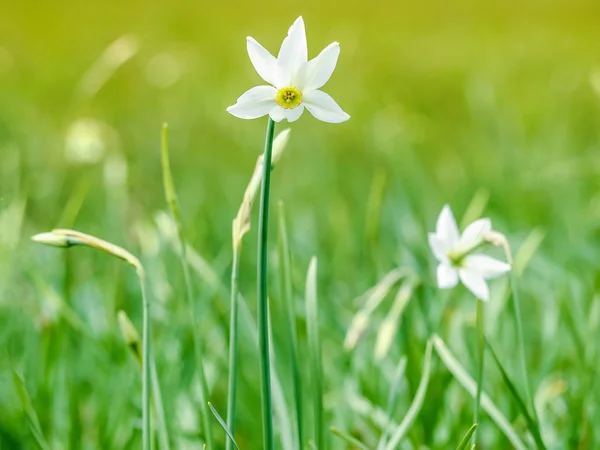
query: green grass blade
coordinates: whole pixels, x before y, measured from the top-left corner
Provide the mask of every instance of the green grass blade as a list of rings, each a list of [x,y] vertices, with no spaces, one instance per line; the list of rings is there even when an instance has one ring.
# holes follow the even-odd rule
[[[289,356],[292,373],[296,425],[296,431],[298,443],[298,450],[302,450],[303,434],[303,413],[302,390],[302,381],[297,359],[298,349],[295,312],[292,285],[291,253],[290,252],[284,206],[280,201],[279,206],[278,222],[279,228],[279,246],[280,278],[281,296],[284,304],[287,323],[288,345]]]
[[[504,383],[515,400],[520,411],[523,415],[526,421],[529,430],[535,441],[538,448],[544,450],[546,449],[545,445],[542,439],[538,424],[536,420],[532,418],[528,410],[525,402],[519,394],[514,384],[511,380],[490,343],[486,338],[486,345],[501,374]]]
[[[401,382],[406,369],[407,359],[406,357],[402,357],[399,362],[395,370],[388,398],[386,413],[388,418],[388,422],[380,439],[377,446],[378,450],[384,448],[390,431],[391,431],[392,418],[396,409],[398,402],[400,391]]]
[[[160,445],[160,450],[170,450],[170,443],[168,429],[162,396],[162,392],[155,361],[154,354],[152,354],[150,360],[150,375],[152,387],[152,398],[157,425]],[[137,330],[125,312],[121,310],[117,314],[119,326],[125,343],[136,360],[140,369],[142,369],[143,360],[141,339]]]
[[[196,316],[192,286],[189,265],[187,259],[187,240],[183,228],[179,204],[177,198],[170,167],[168,140],[168,128],[167,124],[163,124],[161,140],[161,157],[163,173],[163,180],[165,196],[171,214],[176,226],[179,240],[179,254],[183,272],[186,288],[186,298],[191,312],[192,324],[192,332],[196,357],[197,371],[200,382],[200,408],[206,441],[208,450],[214,450],[214,444],[208,409],[208,385],[204,371],[202,346],[198,330],[198,321]]]
[[[477,360],[477,374],[474,416],[474,424],[480,424],[480,410],[481,396],[483,389],[483,375],[485,351],[484,315],[483,301],[479,299],[476,299],[476,317],[477,339],[477,351],[478,355]],[[476,446],[477,433],[475,428],[472,437],[473,447]]]
[[[520,362],[526,397],[532,410],[536,422],[539,422],[534,399],[531,393],[530,380],[527,367],[527,359],[525,351],[525,345],[523,328],[523,324],[521,316],[521,310],[519,293],[517,285],[516,274],[511,272],[510,276],[510,280],[512,295],[517,334]]]
[[[323,424],[323,394],[321,353],[319,333],[318,305],[317,292],[317,260],[314,256],[310,262],[307,274],[306,283],[306,313],[309,363],[310,378],[312,386],[314,417],[314,430],[316,447],[321,450],[325,448]]]
[[[342,431],[334,427],[330,427],[330,431],[336,436],[344,441],[348,444],[353,446],[361,450],[371,450],[366,445],[357,439]]]
[[[151,368],[152,398],[154,405],[159,441],[161,450],[170,450],[170,442],[167,422],[164,407],[161,388],[155,361],[153,353],[150,360]]]
[[[281,382],[275,364],[271,369],[271,378],[273,398],[273,409],[279,425],[279,432],[281,439],[282,448],[293,448],[293,444],[294,440],[292,434],[287,405]],[[258,333],[256,323],[253,318],[244,299],[240,294],[238,299],[239,305],[240,321],[245,327],[247,331],[250,335],[253,343],[258,344]]]
[[[478,426],[477,422],[470,427],[470,428],[465,435],[459,444],[456,450],[463,450],[467,448],[470,440],[475,431]]]
[[[212,403],[208,402],[208,405],[211,411],[216,419],[227,435],[230,441],[231,442],[232,442],[236,449],[240,450],[240,449],[227,425],[220,415],[216,410],[212,404]]]
[[[423,368],[423,373],[414,398],[405,417],[393,434],[388,444],[385,448],[388,450],[393,450],[397,449],[399,444],[415,420],[423,405],[429,382],[431,370],[432,345],[431,340],[429,340],[426,347]]]
[[[40,449],[45,450],[51,450],[44,436],[39,420],[28,391],[22,378],[14,369],[12,372],[14,385],[21,402],[25,414],[27,418],[29,428],[34,438]]]
[[[443,341],[438,335],[433,335],[432,341],[438,355],[448,370],[468,393],[475,398],[477,388],[475,382],[450,351]],[[485,392],[482,392],[481,402],[481,406],[487,413],[505,435],[512,444],[516,450],[526,450],[527,448],[510,423]]]

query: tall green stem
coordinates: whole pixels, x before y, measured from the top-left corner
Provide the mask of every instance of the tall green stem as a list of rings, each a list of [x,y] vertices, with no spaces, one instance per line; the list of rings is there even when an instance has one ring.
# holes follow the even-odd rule
[[[211,416],[208,405],[208,385],[204,371],[202,345],[198,331],[198,322],[194,303],[194,299],[189,268],[187,260],[187,240],[184,232],[179,205],[176,194],[170,168],[168,145],[168,125],[164,124],[162,130],[162,137],[161,141],[162,153],[163,178],[166,200],[176,226],[180,245],[180,250],[179,254],[186,287],[186,296],[192,319],[192,331],[196,356],[197,369],[200,383],[200,408],[204,430],[206,446],[207,450],[212,450],[215,448],[212,434],[211,421]]]
[[[272,151],[275,123],[270,117],[267,126],[263,163],[264,171],[261,190],[259,220],[257,281],[259,350],[260,358],[260,373],[262,393],[263,437],[263,450],[274,450],[272,407],[270,375],[269,332],[267,286],[267,271],[268,245],[267,247],[270,184]]]
[[[484,318],[483,301],[477,299],[476,314],[477,342],[478,340],[478,350],[477,387],[475,401],[474,423],[479,426],[479,416],[482,390],[483,378],[484,356],[485,343],[484,326]],[[477,430],[475,430],[473,434],[473,446],[476,446]]]
[[[237,390],[237,371],[238,335],[237,331],[238,327],[238,290],[239,259],[241,248],[241,238],[233,243],[233,257],[231,281],[230,316],[229,359],[228,401],[227,406],[227,425],[233,437],[235,435],[236,400]],[[228,439],[226,445],[226,450],[233,450],[234,446],[233,441]]]
[[[149,311],[149,302],[146,290],[146,284],[145,275],[142,270],[138,270],[137,273],[139,278],[143,303],[143,318],[142,341],[142,402],[143,446],[144,450],[151,450],[152,442],[150,412],[150,372],[151,368],[150,359],[150,337],[151,329]]]

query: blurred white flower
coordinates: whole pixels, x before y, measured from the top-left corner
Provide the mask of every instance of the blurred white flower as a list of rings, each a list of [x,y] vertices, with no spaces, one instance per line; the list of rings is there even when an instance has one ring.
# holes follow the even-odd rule
[[[308,61],[306,33],[303,18],[299,17],[290,28],[282,44],[277,59],[272,55],[253,38],[247,37],[247,49],[251,61],[258,74],[272,86],[258,86],[249,90],[239,97],[236,104],[227,108],[228,112],[239,118],[251,120],[268,114],[276,123],[286,118],[290,123],[302,116],[305,106],[313,116],[322,121],[332,123],[340,123],[350,118],[329,95],[319,90],[330,78],[335,68],[340,51],[339,43],[335,42],[326,47],[316,58]]]
[[[162,53],[158,53],[149,60],[146,66],[146,77],[149,83],[160,88],[168,88],[175,84],[182,76],[184,67],[180,58],[172,52],[164,52]]]
[[[106,152],[107,148],[106,136],[107,132],[107,126],[93,118],[80,118],[71,124],[66,132],[65,145],[66,159],[70,162],[78,164],[93,164],[102,160]]]
[[[487,218],[479,219],[467,226],[464,232],[460,235],[456,221],[449,206],[445,204],[438,218],[435,233],[429,233],[429,244],[439,264],[437,268],[437,283],[439,288],[446,289],[455,287],[459,280],[478,298],[484,301],[489,300],[489,291],[486,280],[497,277],[509,271],[511,266],[504,262],[495,259],[483,254],[472,253],[485,242],[485,238],[492,230],[491,220]]]

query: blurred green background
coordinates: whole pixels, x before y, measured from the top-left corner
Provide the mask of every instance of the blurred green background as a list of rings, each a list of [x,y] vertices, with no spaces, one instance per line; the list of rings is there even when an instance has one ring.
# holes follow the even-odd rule
[[[142,258],[150,275],[156,356],[175,448],[199,448],[202,441],[190,324],[180,267],[166,232],[160,161],[160,126],[169,122],[172,166],[190,242],[208,264],[194,279],[213,402],[223,415],[226,406],[228,281],[231,259],[231,224],[263,144],[266,120],[242,121],[224,112],[246,89],[261,83],[246,54],[245,37],[250,34],[274,54],[292,21],[301,13],[306,21],[310,57],[336,39],[343,49],[336,71],[325,88],[353,118],[340,126],[317,122],[307,112],[292,128],[291,142],[273,176],[273,206],[283,199],[291,234],[299,328],[304,331],[303,281],[310,256],[318,256],[327,421],[372,444],[379,433],[377,421],[357,407],[357,398],[385,408],[391,376],[400,355],[407,355],[409,368],[395,420],[400,421],[415,393],[427,334],[419,301],[438,325],[437,331],[469,371],[474,372],[473,324],[474,304],[464,288],[440,293],[434,289],[434,262],[426,243],[443,203],[450,203],[458,217],[489,215],[522,260],[521,288],[529,367],[540,408],[542,429],[549,448],[597,448],[600,395],[594,381],[598,366],[600,262],[600,4],[594,1],[461,2],[254,2],[28,1],[3,3],[0,19],[0,449],[36,448],[12,378],[13,368],[23,377],[48,442],[53,449],[137,448],[140,444],[139,372],[119,333],[115,315],[121,308],[140,326],[141,304],[134,274],[125,265],[85,248],[63,251],[33,245],[30,235],[57,227],[71,227],[122,245]],[[410,266],[422,279],[387,358],[376,363],[372,352],[378,326],[391,304],[389,299],[376,314],[363,341],[350,353],[341,351],[344,335],[365,291],[390,270]],[[437,359],[425,405],[402,448],[454,448],[472,422],[472,401]],[[238,433],[241,448],[260,448],[258,355],[243,324]],[[508,371],[518,380],[514,322],[505,279],[493,283],[493,297],[488,310],[488,333]],[[275,360],[288,401],[291,387],[277,281],[276,227],[272,225],[271,290]],[[525,437],[523,420],[491,362],[486,369],[486,390]],[[241,291],[255,311],[256,226],[246,238],[242,256]],[[483,450],[510,446],[490,419],[480,426]],[[332,438],[329,448],[347,448]]]

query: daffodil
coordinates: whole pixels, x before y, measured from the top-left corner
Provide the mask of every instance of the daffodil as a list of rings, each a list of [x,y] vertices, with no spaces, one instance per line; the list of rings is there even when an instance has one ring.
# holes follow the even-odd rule
[[[438,218],[435,233],[429,233],[429,242],[431,249],[439,263],[437,269],[437,283],[439,288],[446,289],[455,287],[460,280],[476,297],[484,301],[489,300],[489,290],[486,280],[500,276],[510,270],[510,265],[486,255],[474,252],[487,241],[487,237],[492,233],[492,227],[491,220],[487,218],[478,219],[472,223],[460,234],[455,218],[449,206],[445,204]]]
[[[247,37],[247,50],[251,61],[258,74],[270,85],[257,86],[247,91],[237,100],[236,104],[226,109],[230,114],[243,119],[254,119],[268,114],[272,120],[279,122],[284,119],[293,122],[301,116],[305,108],[316,118],[324,122],[339,123],[347,120],[351,117],[342,110],[332,97],[319,89],[329,80],[336,66],[340,50],[339,42],[330,43],[315,59],[308,60],[307,44],[304,21],[300,16],[290,28],[276,58],[251,37]]]

